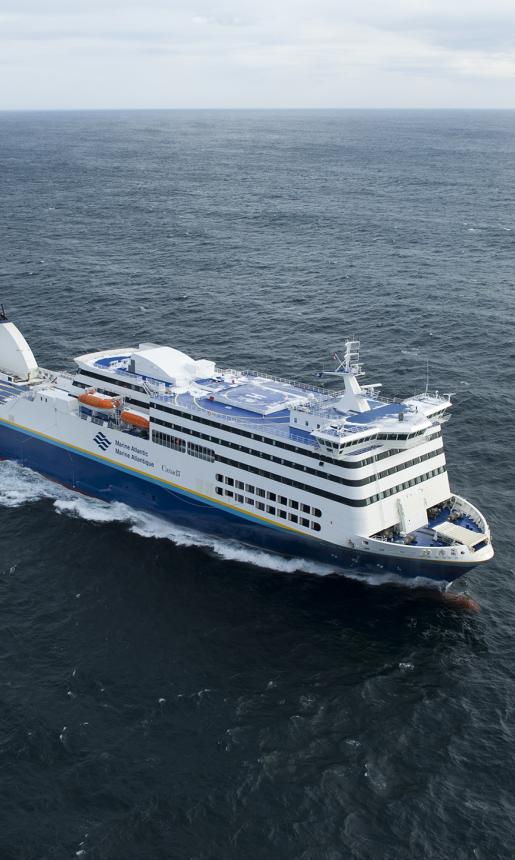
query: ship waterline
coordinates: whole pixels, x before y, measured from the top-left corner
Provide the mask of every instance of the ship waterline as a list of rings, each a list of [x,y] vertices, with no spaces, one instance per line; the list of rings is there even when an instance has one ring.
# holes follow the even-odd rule
[[[54,372],[38,366],[28,345],[16,326],[3,315],[0,324],[0,457],[15,460],[81,492],[124,503],[214,535],[228,537],[281,554],[311,558],[344,570],[349,566],[378,566],[410,577],[421,576],[449,582],[494,556],[488,525],[479,509],[450,490],[441,431],[451,405],[449,396],[425,393],[399,402],[386,402],[378,393],[379,385],[360,385],[359,342],[350,340],[329,374],[342,380],[344,388],[335,392],[247,371],[220,369],[211,360],[195,360],[178,350],[153,344],[90,353],[76,358],[76,373]]]

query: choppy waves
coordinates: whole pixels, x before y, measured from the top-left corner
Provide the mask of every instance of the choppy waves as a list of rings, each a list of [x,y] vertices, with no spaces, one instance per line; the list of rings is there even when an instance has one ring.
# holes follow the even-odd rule
[[[179,527],[148,513],[137,511],[120,502],[107,502],[80,494],[54,483],[31,470],[9,461],[0,462],[0,505],[10,508],[49,499],[58,514],[78,518],[96,524],[118,523],[140,537],[172,541],[177,547],[199,547],[210,551],[228,561],[235,561],[286,573],[303,572],[323,576],[334,573],[334,568],[299,558],[283,558],[278,555],[252,548],[237,542],[210,537],[196,530]]]
[[[393,572],[380,570],[373,572],[353,568],[339,569],[323,564],[297,557],[289,558],[248,546],[234,540],[215,538],[192,528],[184,528],[146,512],[138,511],[122,503],[105,501],[81,494],[53,482],[30,469],[9,461],[2,461],[0,465],[0,506],[14,508],[44,500],[51,502],[56,512],[61,515],[79,518],[97,525],[117,523],[143,538],[172,541],[177,547],[198,547],[210,552],[229,562],[237,562],[263,568],[280,573],[305,573],[318,576],[341,575],[372,585],[394,584],[408,588],[426,587],[441,590],[445,586],[423,577],[415,577],[410,580]]]

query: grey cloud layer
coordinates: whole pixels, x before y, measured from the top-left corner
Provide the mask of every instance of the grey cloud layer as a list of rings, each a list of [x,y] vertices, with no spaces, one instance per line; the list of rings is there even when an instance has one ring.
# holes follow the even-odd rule
[[[0,92],[0,107],[189,106],[383,106],[427,106],[512,106],[515,72],[515,4],[494,0],[488,5],[478,0],[456,0],[451,4],[438,0],[396,0],[392,3],[366,0],[359,4],[345,0],[262,0],[259,4],[245,0],[227,0],[221,3],[154,0],[0,0],[0,46],[4,70],[10,63],[16,72]]]

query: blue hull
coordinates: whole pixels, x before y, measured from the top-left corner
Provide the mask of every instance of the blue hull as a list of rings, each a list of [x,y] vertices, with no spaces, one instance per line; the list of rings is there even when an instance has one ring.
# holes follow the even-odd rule
[[[281,528],[256,521],[182,491],[163,485],[156,479],[146,479],[124,468],[113,466],[92,455],[84,455],[60,444],[51,442],[0,423],[0,459],[10,459],[30,468],[55,481],[102,500],[121,502],[137,510],[146,511],[167,519],[178,525],[195,529],[213,536],[230,539],[285,556],[299,557],[316,561],[335,568],[335,572],[366,573],[390,570],[410,580],[419,576],[443,582],[451,582],[471,567],[424,561],[388,559],[345,549],[323,541],[296,535]]]

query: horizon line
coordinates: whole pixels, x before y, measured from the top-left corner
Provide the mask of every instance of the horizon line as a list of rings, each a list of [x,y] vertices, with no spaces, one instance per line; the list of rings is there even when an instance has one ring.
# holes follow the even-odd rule
[[[247,112],[254,111],[263,112],[286,111],[309,111],[318,112],[329,111],[333,112],[340,111],[473,111],[515,111],[515,107],[469,106],[458,106],[408,106],[381,106],[313,107],[309,106],[297,107],[227,107],[223,106],[215,107],[118,107],[113,106],[105,107],[0,107],[0,113],[17,113],[86,112],[118,112],[183,111],[220,111]]]

